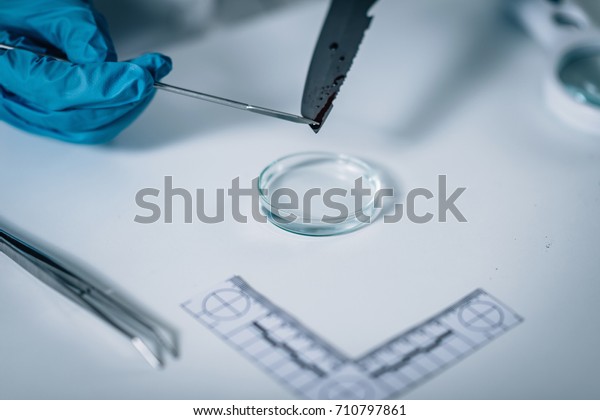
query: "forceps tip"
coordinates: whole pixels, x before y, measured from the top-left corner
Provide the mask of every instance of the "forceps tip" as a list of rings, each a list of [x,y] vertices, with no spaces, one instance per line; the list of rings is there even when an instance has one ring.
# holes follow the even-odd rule
[[[141,338],[137,337],[133,337],[131,340],[132,345],[136,348],[149,365],[155,369],[160,369],[164,367],[164,363],[161,357],[155,354],[149,347]]]

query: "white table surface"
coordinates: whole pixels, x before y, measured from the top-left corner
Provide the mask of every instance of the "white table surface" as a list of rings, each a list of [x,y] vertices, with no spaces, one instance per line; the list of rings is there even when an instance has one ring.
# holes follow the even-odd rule
[[[375,19],[326,125],[317,137],[307,128],[160,92],[148,110],[114,142],[101,146],[79,146],[32,136],[0,123],[0,218],[56,252],[94,270],[179,331],[182,355],[161,371],[151,370],[124,339],[87,313],[45,287],[4,256],[0,256],[0,398],[180,398],[283,399],[296,397],[182,311],[179,303],[236,273],[350,356],[357,356],[480,287],[507,303],[526,319],[524,323],[408,394],[405,398],[600,398],[600,315],[599,248],[595,240],[600,232],[600,139],[567,127],[544,107],[540,79],[547,57],[520,30],[500,18],[496,2],[428,0],[382,0],[374,9]],[[265,165],[284,154],[310,150],[344,152],[364,158],[387,170],[403,192],[419,186],[436,190],[438,173],[448,175],[449,188],[468,187],[458,203],[468,222],[383,224],[381,220],[355,233],[331,238],[304,238],[255,222],[240,225],[229,216],[222,224],[184,223],[180,211],[174,223],[137,224],[134,194],[143,187],[162,188],[164,176],[171,175],[178,188],[227,188],[236,176],[247,186]],[[297,113],[307,68],[327,3],[309,2],[281,9],[162,51],[174,59],[175,69],[165,82]],[[208,206],[214,205],[215,195],[210,193]]]

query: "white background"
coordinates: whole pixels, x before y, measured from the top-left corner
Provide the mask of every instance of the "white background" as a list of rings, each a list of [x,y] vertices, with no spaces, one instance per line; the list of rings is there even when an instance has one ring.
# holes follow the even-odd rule
[[[0,256],[0,398],[189,398],[278,399],[295,397],[178,308],[179,303],[236,273],[350,356],[359,355],[480,287],[510,305],[526,322],[406,396],[410,398],[598,398],[600,391],[599,337],[600,298],[598,245],[600,198],[600,139],[567,127],[545,108],[540,77],[549,62],[541,49],[500,15],[500,1],[382,0],[373,9],[375,18],[325,128],[316,136],[307,128],[160,92],[146,113],[115,141],[105,146],[78,146],[29,135],[2,124],[0,132],[0,217],[15,229],[102,276],[179,331],[182,356],[163,371],[152,371],[123,338],[22,271],[5,256]],[[415,225],[406,220],[392,226],[379,222],[353,234],[328,238],[304,238],[257,223],[188,224],[180,217],[172,224],[136,225],[135,193],[142,187],[162,188],[164,176],[171,175],[179,188],[227,188],[236,176],[248,184],[269,162],[286,154],[309,150],[323,150],[355,154],[387,170],[404,196],[410,188],[422,187],[437,191],[437,174],[447,174],[450,189],[468,187],[457,203],[468,221]],[[326,2],[302,2],[160,48],[175,61],[175,69],[165,82],[287,111],[298,112],[306,71],[326,8]],[[422,211],[435,210],[434,205],[423,204]]]

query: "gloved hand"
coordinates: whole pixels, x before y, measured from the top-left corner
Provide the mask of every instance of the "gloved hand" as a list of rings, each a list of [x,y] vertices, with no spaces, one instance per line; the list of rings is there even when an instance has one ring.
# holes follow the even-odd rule
[[[117,62],[116,54],[104,18],[94,10],[90,0],[0,0],[0,43],[21,47],[28,50],[67,58],[70,62],[62,62],[30,52],[13,50],[9,51],[0,50],[0,119],[27,131],[64,140],[81,143],[96,143],[112,139],[135,119],[144,109],[155,93],[154,83],[170,72],[172,65],[169,58],[159,54],[146,54],[126,62]]]

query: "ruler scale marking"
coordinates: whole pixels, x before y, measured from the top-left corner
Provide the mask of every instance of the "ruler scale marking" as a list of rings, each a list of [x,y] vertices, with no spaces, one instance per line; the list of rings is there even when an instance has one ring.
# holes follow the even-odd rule
[[[281,383],[305,398],[314,399],[378,399],[389,398],[406,392],[454,364],[522,322],[522,318],[508,307],[481,289],[476,290],[454,304],[419,324],[399,334],[355,360],[350,359],[238,277],[233,277],[194,299],[188,300],[181,305],[185,311]]]

